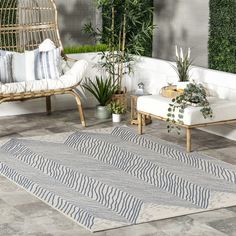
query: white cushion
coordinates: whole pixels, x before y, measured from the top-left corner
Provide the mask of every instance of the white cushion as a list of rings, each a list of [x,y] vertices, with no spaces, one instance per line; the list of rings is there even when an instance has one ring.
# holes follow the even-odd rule
[[[12,71],[11,69],[12,65],[12,55],[6,53],[5,56],[1,56],[0,54],[0,82],[3,83],[11,83],[13,82]]]
[[[219,71],[201,68],[195,67],[191,70],[192,77],[194,80],[202,84],[207,88],[211,95],[223,99],[235,100],[236,98],[236,74]]]
[[[12,62],[12,67],[13,81],[15,82],[19,82],[35,80],[35,59],[38,53],[38,50],[34,50],[32,51],[26,51],[23,53],[19,53],[15,52],[13,53]]]
[[[187,125],[191,125],[208,123],[227,120],[236,119],[236,101],[231,100],[227,100],[214,97],[209,97],[208,100],[213,111],[213,118],[209,118],[205,119],[200,111],[202,107],[196,107],[190,106],[185,109],[183,122]],[[143,112],[148,113],[165,118],[167,118],[168,109],[171,102],[171,99],[164,97],[160,95],[153,95],[149,96],[142,96],[138,98],[137,105],[137,110]]]
[[[88,65],[87,61],[83,60],[79,60],[73,65],[71,69],[58,79],[56,80],[47,79],[43,80],[28,81],[15,83],[1,84],[0,85],[0,93],[6,93],[4,94],[13,93],[34,92],[44,90],[59,89],[71,87],[79,83],[82,79]]]
[[[53,42],[49,39],[45,39],[39,46],[39,52],[45,52],[55,49],[56,47],[54,43],[55,42]]]

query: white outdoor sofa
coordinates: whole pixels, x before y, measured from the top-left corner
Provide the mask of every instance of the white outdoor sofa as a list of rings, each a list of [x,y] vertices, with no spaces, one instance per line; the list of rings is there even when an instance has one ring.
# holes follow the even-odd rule
[[[192,70],[192,77],[195,81],[195,82],[203,84],[208,91],[209,95],[208,99],[213,110],[213,118],[204,119],[200,111],[201,107],[193,107],[191,106],[185,109],[183,124],[179,124],[180,127],[186,128],[186,146],[187,152],[191,152],[191,128],[198,128],[213,125],[227,124],[236,123],[236,75],[234,74],[226,73],[197,67]],[[139,134],[142,134],[142,116],[147,115],[164,121],[167,119],[168,107],[172,99],[166,98],[159,94],[154,95],[138,97],[137,106],[139,125]]]

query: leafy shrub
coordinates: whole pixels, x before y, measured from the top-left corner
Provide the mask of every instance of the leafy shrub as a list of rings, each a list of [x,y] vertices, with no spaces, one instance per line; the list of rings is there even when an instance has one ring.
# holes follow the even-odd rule
[[[103,44],[98,44],[96,45],[82,45],[66,47],[64,48],[64,52],[67,54],[84,53],[93,52],[97,52],[106,51],[107,49],[107,45]]]
[[[210,10],[209,33],[209,46],[208,44],[209,52],[209,67],[212,69],[220,70],[233,73],[236,73],[236,13],[236,0],[210,0]]]

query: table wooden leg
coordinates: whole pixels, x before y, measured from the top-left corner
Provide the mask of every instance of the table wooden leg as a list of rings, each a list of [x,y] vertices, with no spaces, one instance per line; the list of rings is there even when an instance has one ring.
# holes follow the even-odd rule
[[[191,128],[186,128],[186,146],[187,152],[191,152]]]
[[[138,132],[141,136],[143,131],[142,128],[143,130],[142,119],[142,114],[140,113],[138,113]]]

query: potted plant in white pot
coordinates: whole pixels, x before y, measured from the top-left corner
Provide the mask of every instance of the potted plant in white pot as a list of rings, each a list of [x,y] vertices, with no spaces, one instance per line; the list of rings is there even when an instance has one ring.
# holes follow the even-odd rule
[[[182,48],[178,48],[176,45],[176,66],[173,66],[173,67],[177,73],[178,76],[177,89],[185,89],[190,82],[189,83],[190,75],[189,77],[189,72],[191,69],[191,67],[192,61],[190,57],[191,55],[191,50],[192,49],[188,48],[188,51],[185,55]]]
[[[121,104],[117,101],[113,101],[108,105],[108,109],[111,111],[112,115],[112,120],[114,123],[118,123],[121,122],[122,114],[123,114],[127,111],[126,110],[123,104]]]
[[[83,83],[83,87],[87,90],[95,97],[99,104],[97,107],[96,116],[99,119],[105,119],[109,118],[111,114],[109,110],[107,109],[107,105],[111,100],[112,97],[114,93],[117,89],[117,85],[113,83],[112,77],[106,78],[96,76],[95,81],[92,81],[90,78],[86,78],[86,80],[84,84]]]

